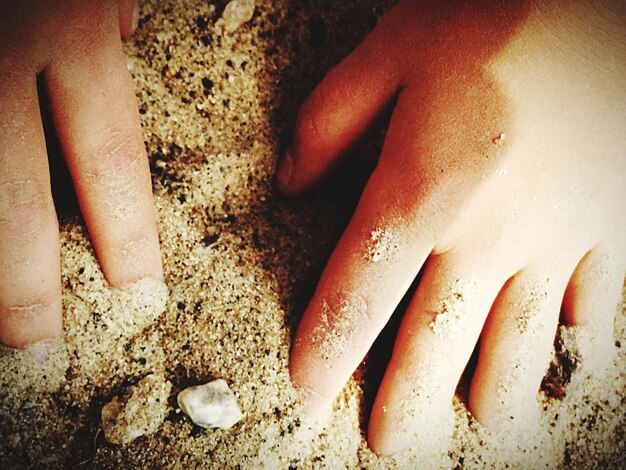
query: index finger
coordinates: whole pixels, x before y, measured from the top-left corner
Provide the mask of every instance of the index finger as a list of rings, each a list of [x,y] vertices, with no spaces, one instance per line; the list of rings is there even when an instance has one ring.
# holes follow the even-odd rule
[[[106,278],[115,287],[125,287],[143,279],[163,279],[150,174],[133,87],[122,50],[115,9],[105,2],[96,2],[86,14],[90,14],[89,22],[103,29],[88,38],[69,37],[65,48],[74,48],[54,60],[46,71],[45,77],[58,135],[75,185],[79,203]]]
[[[337,245],[323,273],[315,293],[300,323],[290,356],[290,371],[293,384],[301,392],[306,414],[316,418],[324,415],[341,389],[363,358],[410,286],[433,247],[432,231],[416,229],[420,216],[414,214],[408,218],[404,204],[398,202],[395,189],[403,186],[398,173],[384,166],[378,166],[368,183],[353,218]]]

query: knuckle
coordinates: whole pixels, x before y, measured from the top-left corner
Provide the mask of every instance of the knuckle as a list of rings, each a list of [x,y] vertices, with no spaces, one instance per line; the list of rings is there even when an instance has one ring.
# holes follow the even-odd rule
[[[52,223],[53,206],[50,192],[43,183],[33,180],[17,180],[0,183],[0,228],[5,236],[16,235],[19,239],[39,231],[46,225]]]
[[[19,303],[11,303],[3,307],[2,313],[5,318],[14,319],[18,319],[28,320],[36,316],[40,312],[50,307],[51,303],[48,299],[42,298],[37,298]]]
[[[328,139],[329,134],[332,130],[328,120],[323,113],[320,113],[316,108],[314,99],[309,98],[302,107],[298,117],[297,128],[297,134],[298,142],[308,146],[319,147],[323,146]]]
[[[28,297],[9,299],[4,299],[0,304],[0,317],[3,324],[11,324],[19,328],[24,324],[24,326],[41,316],[56,309],[60,311],[61,299],[61,293],[56,291],[36,293]]]
[[[113,129],[107,133],[107,136],[96,150],[86,162],[88,174],[93,178],[98,180],[105,179],[112,177],[125,177],[137,173],[145,156],[145,150],[140,137],[137,133]]]
[[[116,130],[112,130],[99,148],[84,162],[83,169],[84,178],[91,189],[99,192],[104,199],[114,206],[118,206],[121,201],[134,201],[139,197],[141,189],[146,185],[141,181],[144,177],[148,182],[148,163],[144,146],[140,136],[133,133]]]
[[[32,337],[31,326],[42,321],[45,315],[54,313],[60,316],[61,308],[60,292],[58,293],[48,293],[33,297],[27,300],[8,302],[0,305],[0,342],[10,347],[21,348],[25,347],[32,342]],[[56,323],[51,320],[51,324]]]

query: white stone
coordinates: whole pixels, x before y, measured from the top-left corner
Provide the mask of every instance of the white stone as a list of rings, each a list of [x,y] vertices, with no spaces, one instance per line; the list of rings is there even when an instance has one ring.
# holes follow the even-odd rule
[[[189,416],[196,425],[205,428],[217,428],[228,429],[242,419],[243,415],[238,405],[234,394],[223,379],[218,379],[203,385],[189,387],[178,394],[177,401],[182,411]]]
[[[220,19],[216,23],[216,27],[219,29],[223,29],[229,33],[233,32],[252,18],[255,10],[255,0],[231,0],[226,6]]]

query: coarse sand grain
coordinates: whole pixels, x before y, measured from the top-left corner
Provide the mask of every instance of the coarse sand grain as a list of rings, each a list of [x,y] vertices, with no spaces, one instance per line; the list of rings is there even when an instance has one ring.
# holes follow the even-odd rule
[[[450,284],[448,293],[440,301],[435,310],[433,319],[429,325],[436,337],[440,339],[451,340],[458,339],[462,334],[464,330],[463,317],[467,310],[467,307],[476,296],[477,290],[477,282],[471,279],[462,279]]]

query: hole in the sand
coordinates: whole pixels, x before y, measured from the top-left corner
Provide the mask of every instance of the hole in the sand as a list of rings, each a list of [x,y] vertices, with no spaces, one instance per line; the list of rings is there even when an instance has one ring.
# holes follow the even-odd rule
[[[570,383],[575,372],[578,366],[578,359],[565,345],[561,333],[561,329],[559,328],[556,335],[554,343],[555,353],[554,357],[550,364],[549,369],[542,381],[541,385],[541,389],[545,392],[548,397],[553,398],[561,399],[565,397],[568,384]]]

